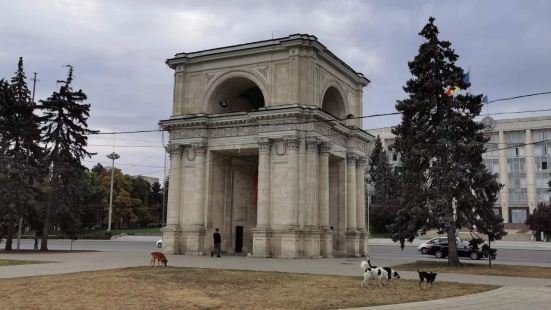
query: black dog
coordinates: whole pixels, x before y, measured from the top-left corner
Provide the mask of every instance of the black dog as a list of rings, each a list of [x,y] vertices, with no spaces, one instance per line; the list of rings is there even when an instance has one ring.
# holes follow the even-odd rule
[[[380,267],[387,272],[388,276],[388,283],[392,283],[391,281],[395,278],[400,278],[399,274],[393,269],[389,267]],[[369,259],[368,258],[368,263],[371,269],[372,268],[377,268],[377,266],[372,266]]]
[[[422,288],[421,283],[426,280],[427,284],[427,290],[429,287],[429,283],[431,288],[433,284],[437,275],[437,273],[430,272],[426,272],[417,270],[420,278],[419,287]]]

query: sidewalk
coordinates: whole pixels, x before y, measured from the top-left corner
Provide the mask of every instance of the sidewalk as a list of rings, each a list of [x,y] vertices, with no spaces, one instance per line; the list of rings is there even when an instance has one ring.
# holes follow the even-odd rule
[[[534,250],[546,250],[551,251],[551,242],[522,241],[495,241],[491,243],[492,248],[501,249],[511,249]],[[390,239],[382,238],[369,238],[369,245],[392,245],[397,246],[400,244],[394,242]],[[430,239],[419,239],[415,238],[412,243],[406,242],[405,245],[407,247],[416,247]]]

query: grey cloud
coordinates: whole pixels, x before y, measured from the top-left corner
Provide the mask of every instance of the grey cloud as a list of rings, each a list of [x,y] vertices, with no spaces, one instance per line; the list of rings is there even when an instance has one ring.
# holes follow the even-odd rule
[[[317,36],[327,47],[357,70],[364,73],[373,82],[365,91],[364,114],[393,112],[395,101],[405,97],[402,87],[410,75],[406,64],[416,55],[421,39],[417,34],[430,16],[435,17],[443,39],[451,41],[460,58],[459,64],[472,72],[472,92],[488,94],[493,99],[546,90],[551,87],[549,81],[551,41],[551,19],[547,16],[551,10],[551,2],[537,1],[325,1],[152,1],[145,0],[100,1],[42,1],[16,0],[0,2],[0,11],[4,13],[0,23],[0,77],[10,77],[16,67],[17,57],[24,56],[28,77],[38,71],[40,81],[37,88],[37,98],[44,98],[57,87],[55,81],[64,77],[67,71],[61,66],[69,63],[75,66],[75,87],[84,89],[92,106],[90,127],[128,130],[157,128],[157,121],[170,115],[172,99],[172,74],[163,61],[178,52],[186,52],[265,39],[296,33],[309,33]],[[163,166],[162,148],[120,148],[121,163]],[[550,95],[491,105],[490,112],[513,111],[549,107]],[[153,143],[134,139],[160,141],[160,133],[138,135],[119,135],[121,145],[149,145]],[[399,117],[365,119],[365,128],[388,126],[398,123]],[[134,174],[151,172],[157,168],[123,166],[125,171]],[[99,153],[93,160],[104,161],[111,148],[90,146]],[[90,137],[90,144],[105,144],[105,137]]]

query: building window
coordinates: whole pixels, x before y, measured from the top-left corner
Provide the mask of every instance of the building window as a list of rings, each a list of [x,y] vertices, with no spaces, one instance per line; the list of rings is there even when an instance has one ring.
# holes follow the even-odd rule
[[[518,147],[516,148],[515,149],[515,155],[518,156],[519,156],[519,151]]]
[[[542,162],[542,170],[547,170],[548,169],[547,162]]]
[[[395,151],[392,155],[392,159],[393,161],[397,161],[397,154]]]
[[[511,208],[509,209],[510,215],[510,223],[521,224],[525,224],[528,214],[528,208]]]

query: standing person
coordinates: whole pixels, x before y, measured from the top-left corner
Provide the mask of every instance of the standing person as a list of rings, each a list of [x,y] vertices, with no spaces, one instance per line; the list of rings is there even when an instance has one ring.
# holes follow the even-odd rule
[[[34,250],[38,250],[38,239],[39,239],[38,235],[38,231],[35,231],[34,246]]]
[[[216,252],[217,257],[222,257],[220,256],[221,246],[221,236],[218,228],[216,228],[214,233],[213,234],[214,248],[215,254]]]

